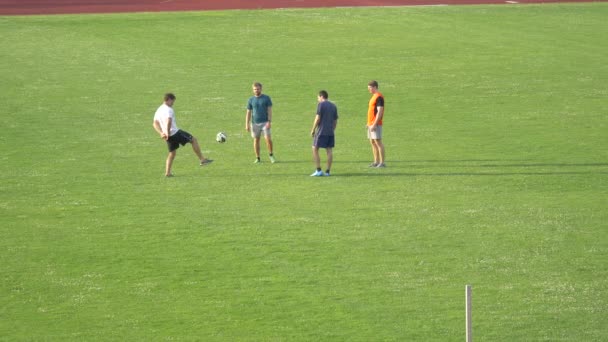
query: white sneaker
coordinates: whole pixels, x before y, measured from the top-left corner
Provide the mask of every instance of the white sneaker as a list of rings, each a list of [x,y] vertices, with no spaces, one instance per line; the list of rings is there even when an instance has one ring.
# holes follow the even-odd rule
[[[321,171],[316,171],[314,172],[309,176],[314,177],[320,177],[324,175],[325,174]]]

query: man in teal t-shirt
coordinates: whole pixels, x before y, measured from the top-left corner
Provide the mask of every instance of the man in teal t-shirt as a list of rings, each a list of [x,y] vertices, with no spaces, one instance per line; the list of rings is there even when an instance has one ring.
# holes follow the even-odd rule
[[[254,140],[253,144],[256,157],[255,163],[260,163],[260,140],[261,134],[263,131],[269,154],[270,162],[275,163],[276,161],[273,154],[273,144],[271,136],[272,104],[272,100],[268,95],[262,94],[262,84],[258,82],[255,82],[252,87],[254,96],[250,97],[247,104],[246,121],[246,130],[251,133],[251,135]]]

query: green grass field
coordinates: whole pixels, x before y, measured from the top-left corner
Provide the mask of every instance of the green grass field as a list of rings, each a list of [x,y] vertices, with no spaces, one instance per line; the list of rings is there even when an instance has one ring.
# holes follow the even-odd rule
[[[138,14],[0,17],[0,69],[2,121],[0,179],[0,340],[73,340],[332,341],[460,341],[465,339],[464,285],[473,285],[474,339],[481,341],[608,341],[608,122],[607,3],[550,5],[317,9]],[[179,150],[174,166],[175,178],[163,178],[166,147],[151,127],[153,114],[167,91],[175,92],[178,126],[196,135],[213,164],[202,169],[188,146]],[[326,89],[340,110],[333,177],[313,178],[309,135],[319,89]],[[274,101],[273,133],[278,164],[253,165],[251,140],[244,129],[245,104],[257,79]],[[364,129],[369,79],[377,79],[386,98],[385,140],[388,168],[368,169],[372,153]],[[230,136],[226,145],[214,142],[218,130]]]

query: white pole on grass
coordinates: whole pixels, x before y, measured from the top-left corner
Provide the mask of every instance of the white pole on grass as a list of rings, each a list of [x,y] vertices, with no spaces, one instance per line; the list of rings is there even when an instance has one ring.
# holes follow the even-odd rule
[[[471,285],[466,285],[465,287],[466,309],[466,342],[472,342],[472,289]]]

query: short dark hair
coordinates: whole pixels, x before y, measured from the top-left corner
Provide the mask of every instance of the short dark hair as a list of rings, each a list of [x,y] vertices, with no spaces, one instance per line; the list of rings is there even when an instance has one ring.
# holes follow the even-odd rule
[[[176,96],[172,93],[166,93],[164,96],[164,101],[173,100],[177,99],[176,98]]]
[[[254,82],[253,85],[255,87],[263,88],[262,84],[259,82]]]
[[[320,91],[319,92],[319,96],[323,97],[324,99],[328,99],[328,95],[327,91],[323,90],[322,90]]]
[[[369,82],[368,85],[369,86],[376,88],[380,87],[379,86],[377,81],[375,80],[373,80]]]

